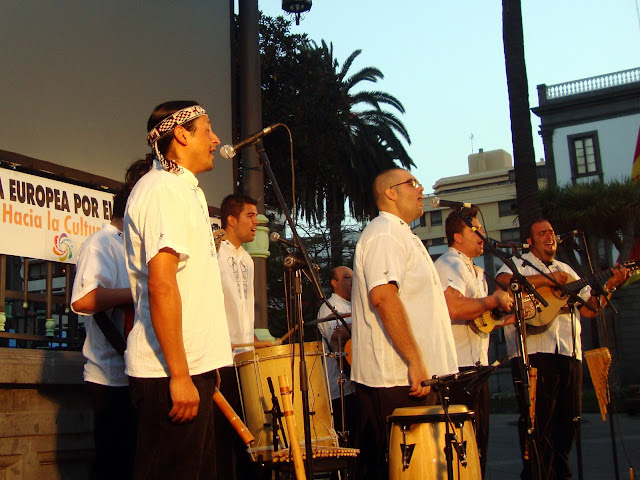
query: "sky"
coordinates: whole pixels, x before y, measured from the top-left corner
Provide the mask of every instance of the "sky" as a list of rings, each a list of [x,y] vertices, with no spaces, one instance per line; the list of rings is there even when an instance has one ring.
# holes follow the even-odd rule
[[[292,33],[306,33],[318,43],[322,40],[333,43],[335,58],[341,63],[356,49],[363,51],[349,71],[355,72],[366,66],[375,66],[383,72],[385,78],[376,84],[365,83],[366,89],[384,91],[398,97],[407,111],[401,118],[412,138],[407,150],[417,167],[412,171],[430,194],[437,179],[468,173],[467,156],[481,148],[485,150],[503,149],[512,154],[512,148],[502,36],[502,2],[497,0],[403,0],[314,0],[311,10],[305,14],[298,27],[293,22]],[[530,107],[538,106],[537,84],[550,85],[640,67],[640,37],[639,0],[521,0]],[[544,158],[538,116],[531,114],[536,160]],[[280,0],[259,0],[259,8],[268,16],[284,15]]]

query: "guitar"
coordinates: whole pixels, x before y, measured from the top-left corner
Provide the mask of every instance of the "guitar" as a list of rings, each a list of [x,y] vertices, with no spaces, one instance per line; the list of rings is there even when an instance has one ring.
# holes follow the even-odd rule
[[[545,327],[551,323],[562,309],[566,306],[569,296],[564,294],[561,290],[556,287],[540,287],[537,290],[548,303],[547,308],[540,305],[537,309],[537,314],[532,318],[527,320],[527,324],[534,327]],[[588,279],[583,279],[576,280],[569,275],[568,282],[562,286],[571,293],[577,293],[588,285]],[[594,277],[599,283],[603,283],[607,279],[613,274],[613,268],[609,268],[595,274]],[[640,269],[640,260],[623,262],[620,266],[627,268],[631,274]]]
[[[548,306],[544,307],[532,297],[528,295],[524,302],[525,304],[525,320],[528,326],[527,332],[531,334],[541,333],[549,328],[552,322],[558,314],[567,304],[569,296],[565,294],[557,287],[548,287],[547,286],[536,289],[547,302]],[[500,321],[493,318],[491,312],[486,312],[481,316],[471,322],[472,328],[476,328],[480,331],[488,333],[495,327],[500,325]],[[562,286],[571,293],[577,293],[589,284],[587,279],[581,279],[577,280],[569,275],[568,282]],[[640,260],[623,262],[620,266],[627,268],[632,274],[640,269]],[[598,282],[602,282],[612,276],[613,269],[611,268],[602,271],[594,275]]]
[[[503,312],[498,309],[485,312],[469,323],[470,328],[477,333],[489,333],[495,329],[502,327],[507,320],[512,314]],[[536,314],[537,301],[531,297],[527,296],[523,301],[525,319],[533,318]]]

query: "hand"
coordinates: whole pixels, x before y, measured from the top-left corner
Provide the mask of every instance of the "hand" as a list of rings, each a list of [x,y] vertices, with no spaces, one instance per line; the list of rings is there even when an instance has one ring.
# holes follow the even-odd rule
[[[551,275],[559,284],[563,284],[567,283],[568,279],[568,273],[567,273],[563,271],[554,271],[556,272],[551,272]],[[553,286],[555,285],[550,285]]]
[[[626,281],[629,277],[629,271],[626,267],[617,266],[612,269],[612,277],[608,279],[605,285],[609,290],[613,290]]]
[[[501,290],[496,290],[493,295],[496,299],[498,304],[498,308],[506,312],[511,312],[513,305],[513,298],[511,294],[505,291]]]
[[[408,368],[409,378],[411,383],[409,396],[423,397],[430,393],[431,389],[429,386],[425,387],[421,386],[421,382],[431,378],[427,370],[422,361],[414,363],[410,363]]]
[[[197,415],[199,403],[199,393],[190,376],[184,376],[182,377],[170,377],[170,394],[172,402],[172,408],[169,415],[173,423],[183,423],[191,421]]]
[[[503,322],[501,326],[502,327],[509,325],[515,324],[515,314],[510,314],[505,317],[504,316]]]

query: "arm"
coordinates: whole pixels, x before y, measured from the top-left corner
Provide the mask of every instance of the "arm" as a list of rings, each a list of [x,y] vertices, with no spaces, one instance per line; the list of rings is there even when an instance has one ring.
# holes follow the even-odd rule
[[[391,283],[375,287],[369,292],[369,297],[381,320],[386,332],[389,336],[396,350],[408,365],[410,383],[410,396],[422,397],[427,395],[430,391],[430,387],[421,387],[420,382],[430,378],[412,333],[407,314],[395,284]]]
[[[169,369],[170,381],[170,393],[172,401],[172,408],[169,415],[174,423],[182,423],[192,420],[197,414],[199,402],[199,394],[191,378],[184,348],[182,332],[182,311],[181,298],[176,278],[179,257],[174,251],[168,248],[164,248],[148,262],[149,278],[148,284],[150,313],[152,324]]]
[[[461,292],[451,287],[447,287],[444,293],[445,298],[451,319],[456,320],[470,321],[478,317],[484,313],[495,308],[499,308],[505,311],[510,311],[513,303],[513,298],[507,292],[500,290],[496,290],[492,295],[481,298],[471,298],[463,296]]]
[[[79,299],[72,303],[72,307],[74,311],[81,312],[85,312],[89,314],[106,310],[110,308],[125,305],[129,305],[133,303],[132,295],[130,288],[125,288],[113,289],[99,286]]]

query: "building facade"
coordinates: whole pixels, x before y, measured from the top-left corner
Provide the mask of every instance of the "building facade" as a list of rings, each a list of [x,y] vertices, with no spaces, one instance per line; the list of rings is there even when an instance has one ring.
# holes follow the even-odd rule
[[[640,126],[640,67],[623,71],[548,86],[544,84],[538,86],[539,106],[531,109],[541,120],[540,134],[542,138],[549,175],[557,184],[573,183],[595,179],[607,181],[630,176],[632,161]]]

